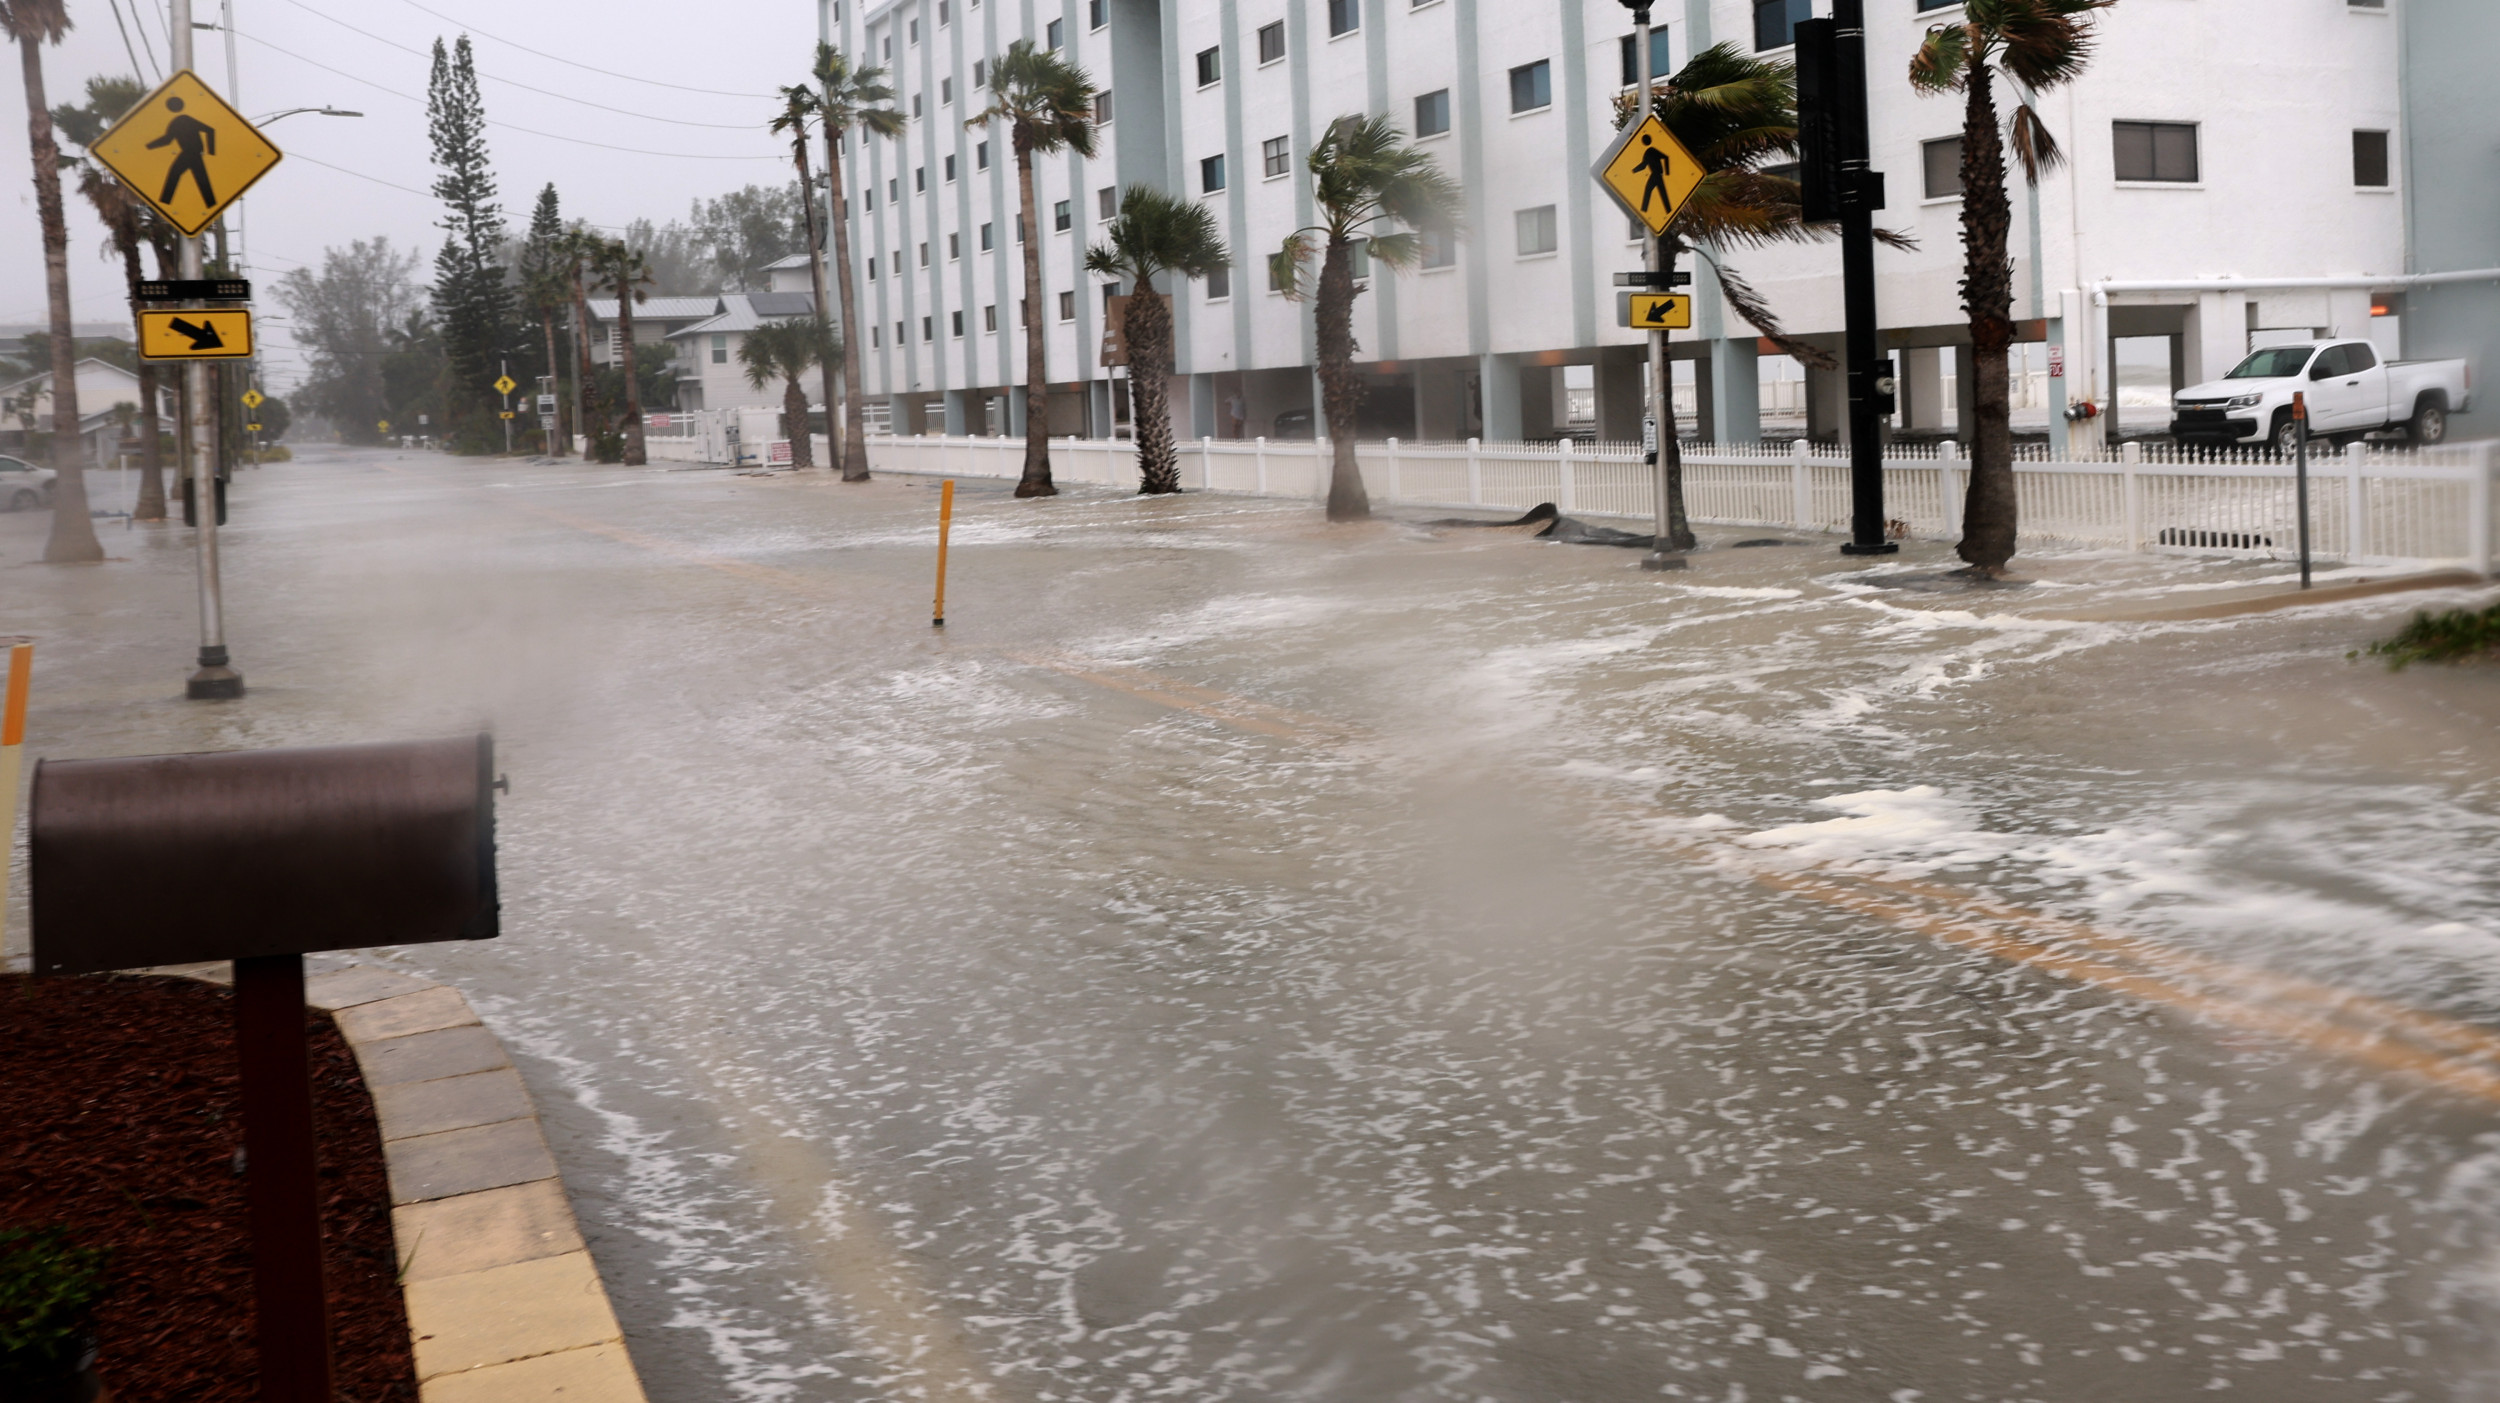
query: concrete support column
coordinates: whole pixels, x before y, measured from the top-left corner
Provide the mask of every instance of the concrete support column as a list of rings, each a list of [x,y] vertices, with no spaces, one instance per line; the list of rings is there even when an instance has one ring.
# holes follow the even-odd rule
[[[1550,438],[1558,428],[1561,368],[1529,365],[1516,367],[1512,377],[1517,389],[1521,431],[1507,437],[1520,438]]]
[[[1974,411],[1973,349],[1965,345],[1950,348],[1952,359],[1952,379],[1955,387],[1953,425],[1957,439],[1966,447],[1973,441]]]
[[[1490,442],[1515,442],[1522,438],[1521,376],[1515,358],[1489,352],[1478,358],[1482,420],[1480,438]]]
[[[1418,439],[1429,441],[1452,442],[1466,438],[1465,371],[1457,365],[1433,364],[1419,368],[1416,378]]]
[[[1900,393],[1902,426],[1905,431],[1939,431],[1945,428],[1942,367],[1945,347],[1912,347],[1900,352]]]
[[[1672,363],[1678,368],[1674,379],[1681,381],[1688,379],[1694,384],[1694,410],[1690,427],[1695,440],[1707,444],[1718,442],[1717,406],[1715,400],[1715,366],[1712,359],[1706,356],[1698,358],[1677,358]]]
[[[959,437],[970,433],[968,407],[972,392],[961,390],[951,390],[944,393],[943,416],[943,432],[948,436]]]
[[[1020,438],[1027,432],[1027,402],[1022,385],[1010,387],[1007,393],[1006,436]]]
[[[2064,458],[2070,450],[2069,426],[2066,419],[2068,376],[2051,373],[2046,380],[2050,449],[2053,457]],[[2052,372],[2061,365],[2066,340],[2065,321],[2061,316],[2046,320],[2045,335]]]
[[[1188,377],[1188,426],[1185,434],[1176,426],[1176,436],[1194,438],[1208,437],[1217,438],[1229,436],[1230,426],[1218,417],[1222,398],[1217,385],[1217,377],[1212,374],[1195,374]]]
[[[2194,315],[2188,319],[2185,329],[2185,371],[2191,383],[2221,379],[2245,356],[2247,336],[2247,295],[2229,292],[2200,293]]]
[[[1105,379],[1087,382],[1087,412],[1085,434],[1092,438],[1107,438],[1113,436],[1115,421],[1111,380]]]
[[[893,432],[899,436],[912,436],[923,432],[923,417],[918,400],[900,395],[889,397],[889,421]]]
[[[1752,444],[1761,441],[1759,342],[1753,337],[1727,337],[1712,341],[1710,387],[1717,441],[1732,444]]]
[[[1848,442],[1848,421],[1845,374],[1837,370],[1826,371],[1807,365],[1805,369],[1808,428],[1808,438],[1815,443]]]

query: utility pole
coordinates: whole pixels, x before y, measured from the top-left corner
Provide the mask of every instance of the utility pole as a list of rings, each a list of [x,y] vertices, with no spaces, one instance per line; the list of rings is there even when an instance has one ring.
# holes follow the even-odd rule
[[[182,384],[189,407],[183,469],[193,494],[201,639],[196,672],[187,679],[186,696],[191,699],[234,699],[244,695],[244,679],[233,667],[223,634],[216,512],[218,437],[210,389],[211,369],[204,361],[185,362]],[[172,67],[179,72],[194,67],[192,0],[169,0]],[[188,235],[179,244],[180,277],[197,281],[204,276],[202,240]]]
[[[1852,539],[1841,548],[1846,555],[1896,554],[1899,545],[1887,539],[1880,424],[1895,408],[1895,382],[1889,361],[1880,356],[1874,268],[1873,214],[1885,205],[1884,176],[1872,169],[1865,67],[1864,0],[1833,0],[1832,19],[1800,21],[1795,27],[1804,217],[1815,222],[1838,220],[1842,230],[1846,365],[1852,492]]]

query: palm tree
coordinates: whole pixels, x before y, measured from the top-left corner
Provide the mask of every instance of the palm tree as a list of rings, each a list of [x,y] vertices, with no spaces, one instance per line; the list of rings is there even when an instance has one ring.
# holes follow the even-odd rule
[[[829,327],[821,318],[767,321],[744,335],[737,355],[751,385],[760,390],[767,388],[777,378],[784,382],[782,420],[784,436],[792,443],[791,465],[795,470],[812,467],[807,398],[802,382],[809,370],[824,367],[833,357]]]
[[[121,257],[135,319],[137,285],[145,275],[139,252],[144,245],[156,250],[160,272],[169,274],[174,260],[174,231],[127,187],[91,157],[74,160],[79,193],[90,205],[109,235],[104,253]],[[91,148],[116,119],[136,105],[146,91],[135,78],[96,76],[86,82],[87,102],[54,108],[53,116],[59,132],[80,148]],[[163,521],[167,513],[158,420],[158,390],[154,362],[136,362],[139,391],[135,425],[141,445],[141,478],[132,517],[140,521]]]
[[[1128,355],[1131,408],[1140,463],[1142,493],[1175,493],[1181,490],[1166,391],[1174,355],[1170,300],[1153,286],[1155,275],[1169,271],[1187,280],[1205,277],[1229,264],[1230,254],[1220,238],[1213,212],[1201,202],[1177,197],[1149,185],[1131,185],[1123,195],[1120,215],[1106,230],[1106,242],[1088,250],[1086,262],[1089,271],[1131,282],[1124,326]]]
[[[771,132],[790,135],[807,229],[807,249],[815,312],[808,325],[824,327],[827,304],[816,199],[808,145],[808,121],[821,116],[821,104],[816,94],[801,86],[786,86],[781,89],[786,106],[770,125]],[[806,364],[821,366],[829,445],[839,440],[831,425],[836,406],[836,364],[827,347],[808,357]],[[799,421],[791,436],[794,468],[812,466],[812,456],[802,394]]]
[[[813,74],[818,84],[818,115],[824,139],[830,198],[830,218],[834,258],[840,291],[838,335],[844,392],[844,427],[837,441],[828,426],[834,457],[844,481],[867,481],[870,475],[865,450],[865,422],[853,272],[850,251],[850,224],[842,166],[842,147],[853,127],[873,135],[900,137],[908,120],[891,105],[896,99],[881,67],[850,68],[848,58],[827,43],[819,42]],[[829,315],[820,293],[818,316]]]
[[[2030,100],[2033,94],[2075,79],[2088,62],[2095,36],[2093,14],[2115,0],[1989,0],[1967,6],[1962,21],[1931,28],[1909,68],[1910,83],[1926,94],[1959,89],[1966,99],[1960,170],[1965,273],[1962,286],[1972,342],[1973,398],[1969,481],[1958,553],[1980,576],[2001,577],[2016,550],[2017,504],[2012,464],[2008,364],[2012,335],[2012,265],[2008,251],[2011,215],[2004,150],[2009,138],[2031,184],[2062,159],[2059,149]],[[2022,98],[2002,130],[1993,86],[2000,71]]]
[[[1669,224],[1661,246],[1661,269],[1672,275],[1688,250],[1707,263],[1727,305],[1790,356],[1818,369],[1836,369],[1836,362],[1820,348],[1788,336],[1765,301],[1721,256],[1729,246],[1751,247],[1830,238],[1838,226],[1804,221],[1801,190],[1794,180],[1765,173],[1761,167],[1794,158],[1798,148],[1794,68],[1790,65],[1762,60],[1728,43],[1699,52],[1653,92],[1653,111],[1707,172]],[[1684,500],[1680,442],[1671,382],[1658,387],[1663,416],[1658,448],[1666,469],[1670,547],[1683,552],[1696,546]],[[1637,120],[1637,93],[1629,90],[1615,98],[1617,128]],[[1912,241],[1884,229],[1876,237],[1896,247],[1913,247]]]
[[[1055,52],[1037,49],[1030,39],[1019,39],[992,66],[988,75],[989,107],[967,120],[966,127],[979,127],[998,120],[1007,124],[1017,170],[1024,283],[1023,311],[1026,337],[1026,443],[1023,473],[1014,494],[1018,498],[1055,495],[1048,454],[1045,311],[1032,158],[1070,149],[1087,158],[1095,153],[1094,101],[1097,89],[1088,73]]]
[[[590,359],[587,295],[595,267],[606,240],[578,223],[555,242],[554,259],[572,304],[576,391],[578,398],[577,429],[583,438],[585,455],[590,454],[597,414],[597,390]]]
[[[632,311],[633,304],[646,300],[655,276],[646,255],[621,240],[603,241],[596,264],[600,284],[616,294],[618,303],[616,359],[623,375],[625,404],[623,464],[640,466],[648,463],[640,397],[639,368],[636,361]]]
[[[1354,448],[1363,386],[1352,365],[1359,348],[1352,333],[1353,306],[1364,287],[1355,281],[1354,258],[1358,244],[1367,245],[1370,260],[1392,271],[1413,268],[1423,252],[1418,229],[1453,238],[1461,229],[1462,189],[1426,154],[1405,142],[1402,132],[1385,116],[1345,116],[1334,122],[1306,158],[1320,223],[1292,232],[1271,261],[1271,281],[1296,299],[1307,295],[1302,276],[1317,242],[1321,258],[1316,290],[1318,369],[1334,456],[1326,515],[1331,522],[1366,518],[1370,509]],[[1383,223],[1406,225],[1396,232],[1379,232]]]
[[[60,179],[60,157],[43,82],[41,46],[60,42],[71,26],[62,0],[0,0],[0,23],[18,41],[44,254],[50,329],[53,420],[52,457],[57,476],[52,521],[43,559],[48,563],[100,561],[105,556],[90,519],[75,381],[75,355],[68,276],[67,234]]]

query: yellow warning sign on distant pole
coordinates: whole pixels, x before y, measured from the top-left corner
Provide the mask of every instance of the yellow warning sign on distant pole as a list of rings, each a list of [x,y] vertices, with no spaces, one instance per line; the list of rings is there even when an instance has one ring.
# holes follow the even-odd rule
[[[1704,173],[1700,163],[1653,112],[1624,131],[1595,166],[1595,177],[1624,210],[1655,235],[1663,234],[1673,217],[1700,182]]]
[[[190,70],[177,71],[89,148],[92,155],[185,236],[196,236],[282,158],[279,150]]]
[[[253,354],[251,312],[242,309],[225,308],[208,310],[143,310],[138,314],[139,352],[142,359],[154,361],[247,358]]]
[[[1628,292],[1618,295],[1618,325],[1643,330],[1689,329],[1692,321],[1691,299],[1689,295]]]

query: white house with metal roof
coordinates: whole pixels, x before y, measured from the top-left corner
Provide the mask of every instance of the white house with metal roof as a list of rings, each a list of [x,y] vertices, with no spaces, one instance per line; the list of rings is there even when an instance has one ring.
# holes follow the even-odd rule
[[[746,333],[769,321],[811,318],[815,310],[811,291],[769,291],[718,294],[714,315],[669,334],[680,370],[677,408],[688,411],[740,407],[780,407],[783,395],[778,381],[760,389],[752,384],[738,358]],[[806,383],[812,399],[821,393],[821,378],[811,375]]]

